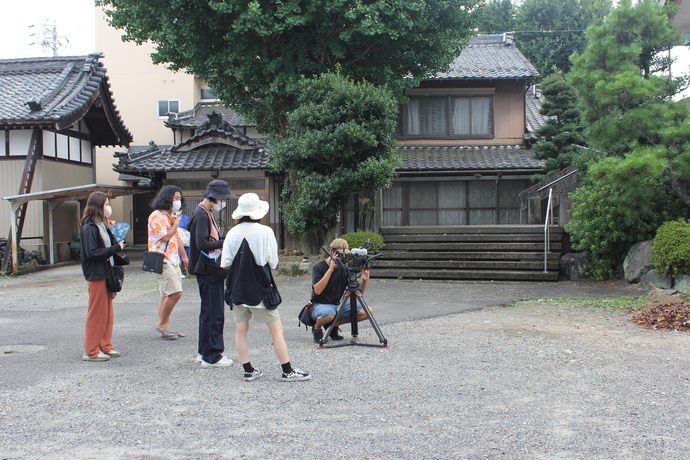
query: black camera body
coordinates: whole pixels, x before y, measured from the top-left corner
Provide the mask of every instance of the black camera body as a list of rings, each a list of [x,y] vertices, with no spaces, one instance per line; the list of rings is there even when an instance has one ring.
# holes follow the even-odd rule
[[[366,249],[362,248],[353,248],[349,253],[338,251],[335,252],[338,260],[342,261],[344,270],[347,272],[353,272],[358,273],[365,269],[370,268],[372,260],[381,257],[381,254],[377,254],[369,255]]]
[[[369,249],[373,249],[373,244],[369,241],[367,241],[363,248],[354,248],[349,252],[344,252],[335,250],[335,259],[325,247],[321,248],[331,257],[332,257],[339,267],[349,275],[357,274],[366,269],[370,268],[372,260],[382,257],[382,253],[372,254],[368,254]]]

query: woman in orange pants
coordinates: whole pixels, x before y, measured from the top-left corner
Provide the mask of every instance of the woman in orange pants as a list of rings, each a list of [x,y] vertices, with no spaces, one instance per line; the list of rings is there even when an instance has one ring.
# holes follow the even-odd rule
[[[118,242],[107,227],[112,223],[109,219],[112,212],[108,196],[102,192],[94,192],[89,197],[81,219],[80,241],[82,270],[88,285],[89,298],[84,337],[84,354],[82,359],[86,361],[106,361],[113,357],[119,357],[122,353],[115,351],[112,344],[113,320],[113,299],[116,295],[107,289],[106,282],[113,263],[112,256],[124,247],[124,242]]]

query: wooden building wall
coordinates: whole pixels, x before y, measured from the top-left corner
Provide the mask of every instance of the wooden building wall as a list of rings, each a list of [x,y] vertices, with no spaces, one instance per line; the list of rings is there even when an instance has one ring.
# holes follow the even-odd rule
[[[91,165],[86,165],[48,160],[38,160],[32,187],[32,192],[57,189],[90,184],[93,180],[93,170]],[[46,257],[45,246],[48,242],[48,205],[43,201],[35,201],[29,203],[22,236],[21,246],[27,250],[41,250]],[[77,203],[64,203],[56,208],[54,214],[54,221],[55,241],[67,243],[78,229],[77,222],[79,210]],[[0,163],[0,196],[4,197],[17,195],[25,164],[25,157],[15,159],[3,159]],[[10,233],[12,213],[9,201],[2,199],[0,203],[0,237],[7,237]]]

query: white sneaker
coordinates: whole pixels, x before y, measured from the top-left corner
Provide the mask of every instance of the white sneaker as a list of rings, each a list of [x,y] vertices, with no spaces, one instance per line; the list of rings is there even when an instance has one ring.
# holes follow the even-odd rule
[[[255,368],[253,372],[249,373],[250,372],[245,372],[244,375],[244,381],[252,381],[261,377],[265,374],[260,370]]]
[[[201,365],[201,367],[207,368],[214,367],[227,367],[232,365],[233,364],[233,360],[226,357],[227,356],[222,356],[220,360],[215,363],[206,363],[208,362],[202,360]]]
[[[196,361],[198,363],[202,363],[203,359],[202,355],[201,354],[197,354]]]
[[[310,374],[300,369],[294,368],[289,374],[283,373],[281,377],[281,381],[304,381],[309,380],[312,378]]]
[[[93,358],[90,357],[86,354],[84,354],[82,358],[84,361],[88,361],[97,362],[110,360],[110,356],[99,351],[99,353],[97,357]]]

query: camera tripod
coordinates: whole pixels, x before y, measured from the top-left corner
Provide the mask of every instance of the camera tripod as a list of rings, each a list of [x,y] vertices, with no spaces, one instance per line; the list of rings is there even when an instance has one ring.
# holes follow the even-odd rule
[[[336,312],[334,319],[324,333],[323,337],[319,342],[319,348],[331,348],[347,346],[364,346],[388,348],[387,341],[374,318],[372,313],[363,298],[363,293],[359,288],[359,284],[357,281],[357,273],[346,271],[348,275],[348,285],[344,292]],[[352,338],[350,342],[339,343],[326,346],[331,332],[336,326],[337,319],[348,301],[350,302],[350,309],[351,331]],[[362,343],[358,341],[358,330],[357,307],[358,303],[361,305],[380,341],[380,345]]]

